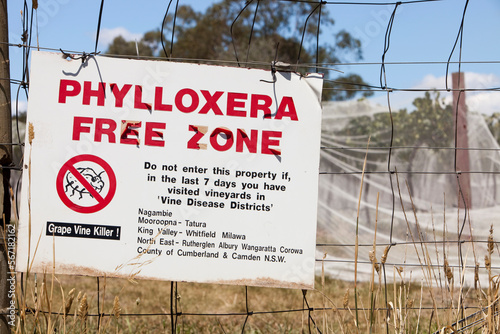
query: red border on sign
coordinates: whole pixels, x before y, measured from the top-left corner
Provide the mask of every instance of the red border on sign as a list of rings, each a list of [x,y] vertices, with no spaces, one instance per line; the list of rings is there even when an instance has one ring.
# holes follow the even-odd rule
[[[84,154],[82,155],[76,156],[67,161],[61,168],[56,179],[56,189],[59,196],[63,203],[69,208],[80,213],[94,213],[102,209],[108,205],[114,196],[116,189],[116,177],[110,165],[100,157],[88,154]],[[77,162],[90,161],[102,167],[107,174],[109,181],[109,190],[105,197],[102,197],[81,175],[74,166]],[[88,206],[81,206],[70,200],[65,191],[64,186],[64,178],[67,172],[71,173],[89,192],[98,202],[96,205]]]

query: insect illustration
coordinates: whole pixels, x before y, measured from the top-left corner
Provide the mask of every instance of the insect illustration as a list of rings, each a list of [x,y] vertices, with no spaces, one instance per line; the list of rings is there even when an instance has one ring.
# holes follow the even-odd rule
[[[98,174],[90,167],[78,167],[77,170],[96,191],[100,193],[104,186],[104,182],[101,177],[101,174],[105,172],[103,171]],[[82,199],[84,194],[87,194],[93,198],[92,194],[88,190],[88,189],[81,184],[72,173],[67,173],[66,177],[65,192],[68,192],[68,190],[72,190],[70,196],[72,196],[76,193],[79,193],[79,199]]]

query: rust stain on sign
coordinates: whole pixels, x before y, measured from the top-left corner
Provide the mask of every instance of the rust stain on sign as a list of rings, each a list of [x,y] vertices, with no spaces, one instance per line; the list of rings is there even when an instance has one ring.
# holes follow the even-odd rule
[[[272,287],[277,288],[275,287],[294,289],[305,289],[309,290],[314,289],[314,285],[311,285],[303,283],[299,283],[283,281],[277,280],[272,278],[264,277],[260,277],[255,279],[249,279],[227,280],[221,280],[208,282],[206,283],[219,284],[238,285],[253,286],[268,287]]]
[[[110,276],[106,272],[98,270],[94,268],[84,266],[72,265],[64,265],[56,263],[55,268],[56,273],[61,274],[67,275],[88,276],[99,277]],[[52,262],[44,262],[42,263],[37,263],[31,268],[31,272],[38,273],[51,273],[53,270],[53,266]]]

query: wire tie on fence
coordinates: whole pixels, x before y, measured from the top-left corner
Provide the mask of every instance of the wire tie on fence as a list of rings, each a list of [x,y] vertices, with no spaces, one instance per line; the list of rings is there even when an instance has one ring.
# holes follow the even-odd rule
[[[81,57],[82,63],[82,64],[86,62],[88,58],[99,54],[100,52],[100,51],[98,52],[93,52],[89,53],[83,52]],[[80,58],[75,58],[78,59]]]
[[[69,59],[67,58],[71,59],[73,58],[72,55],[64,51],[60,48],[59,50],[60,50],[64,57],[64,59]]]
[[[84,52],[83,51],[81,56],[77,56],[66,52],[60,48],[59,50],[60,50],[63,55],[64,59],[79,60],[81,59],[82,63],[86,63],[84,62],[90,57],[100,54],[100,50],[99,52],[94,52],[88,53]]]
[[[260,80],[261,82],[270,83],[276,83],[277,80],[276,75],[277,69],[276,71],[276,66],[277,62],[276,61],[272,61],[274,62],[271,62],[271,72],[273,80],[271,81],[262,79]]]

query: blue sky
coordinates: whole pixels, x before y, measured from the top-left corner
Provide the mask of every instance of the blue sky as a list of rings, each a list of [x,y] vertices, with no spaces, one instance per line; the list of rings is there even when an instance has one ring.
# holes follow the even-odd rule
[[[433,2],[406,4],[398,7],[393,26],[390,45],[385,62],[444,62],[448,59],[460,25],[466,0],[443,0]],[[461,70],[466,73],[466,88],[500,87],[500,0],[482,0],[469,2],[464,24],[462,62],[478,62],[499,61],[499,64],[462,64]],[[32,45],[58,49],[89,52],[94,51],[98,14],[101,1],[40,0],[36,20],[38,24],[38,39],[33,35]],[[380,65],[367,63],[379,63],[382,57],[386,25],[395,6],[361,6],[333,4],[327,7],[335,23],[332,31],[323,31],[321,41],[329,41],[338,30],[344,29],[362,41],[363,59],[360,64],[336,67],[340,70],[360,74],[369,84],[379,85]],[[109,42],[116,36],[120,34],[129,39],[139,38],[144,32],[157,29],[160,25],[169,1],[105,0],[98,50],[104,51]],[[444,88],[446,64],[431,64],[386,65],[388,86],[403,88]],[[470,109],[487,113],[500,112],[500,92],[478,92],[468,94],[467,100]],[[19,43],[22,30],[21,15],[22,1],[9,1],[9,34],[11,43]],[[21,49],[10,47],[11,78],[20,79],[22,59]],[[419,93],[393,93],[391,103],[394,108],[404,107],[411,108],[411,102]],[[180,0],[180,4],[191,5],[196,11],[203,11],[216,0]],[[376,94],[372,99],[375,103],[386,104],[386,94]],[[450,72],[457,71],[459,67],[455,64],[450,66]],[[451,60],[458,61],[458,48]],[[367,2],[375,3],[383,1],[367,0]],[[448,99],[447,94],[441,94]]]

